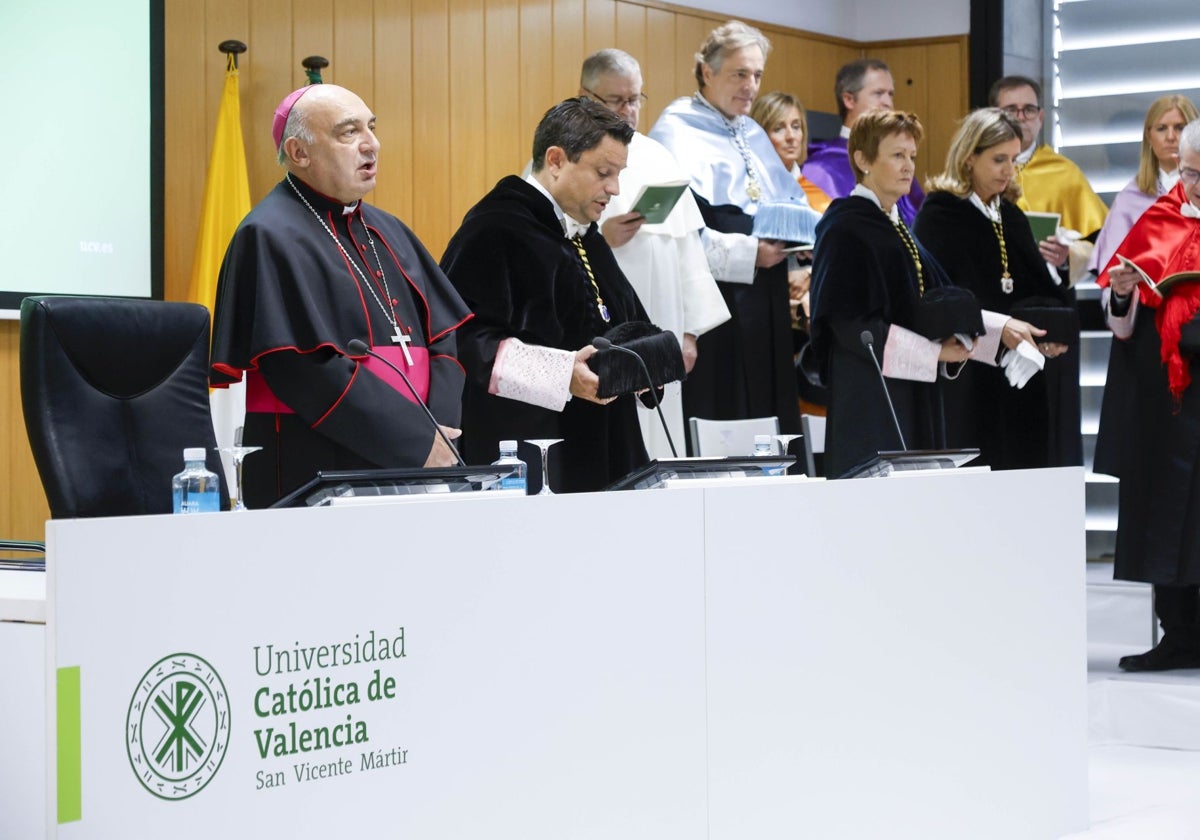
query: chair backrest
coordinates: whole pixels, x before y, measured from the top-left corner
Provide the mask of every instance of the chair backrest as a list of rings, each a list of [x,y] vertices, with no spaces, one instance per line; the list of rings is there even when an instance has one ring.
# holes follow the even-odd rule
[[[205,307],[194,304],[131,299],[44,296],[24,299],[21,306],[20,379],[26,429],[53,518],[171,513],[172,507],[171,477],[183,469],[182,449],[204,446],[209,469],[221,474],[208,398],[209,315]],[[228,509],[228,491],[221,482],[222,507]]]
[[[806,459],[807,473],[808,477],[815,477],[823,475],[823,456],[825,449],[826,417],[806,414],[801,417]]]
[[[689,428],[692,450],[696,456],[746,456],[754,453],[754,436],[761,434],[775,435],[779,433],[779,422],[776,416],[736,420],[709,420],[696,417],[689,418]]]

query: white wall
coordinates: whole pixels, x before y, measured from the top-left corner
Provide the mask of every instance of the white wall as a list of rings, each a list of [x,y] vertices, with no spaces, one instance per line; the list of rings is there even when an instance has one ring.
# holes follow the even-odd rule
[[[969,30],[969,0],[922,0],[916,3],[898,3],[893,0],[791,0],[785,3],[778,0],[744,0],[734,3],[729,0],[692,0],[685,5],[693,8],[726,13],[733,17],[742,17],[860,41],[885,40],[967,34]]]

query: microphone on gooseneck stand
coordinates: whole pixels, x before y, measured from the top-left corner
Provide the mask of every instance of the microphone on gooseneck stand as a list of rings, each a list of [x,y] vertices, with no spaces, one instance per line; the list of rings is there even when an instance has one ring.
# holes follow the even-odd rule
[[[864,329],[860,335],[860,340],[867,351],[878,373],[879,379],[900,443],[901,450],[908,450],[903,435],[886,382],[874,350],[872,332]]]
[[[638,353],[626,347],[612,343],[609,339],[600,336],[593,339],[590,343],[599,350],[605,350],[612,349],[632,355],[638,362],[644,374],[665,434],[673,457],[678,457],[678,455],[662,411],[656,388],[646,366],[644,361]]]
[[[358,355],[368,355],[382,362],[398,374],[402,379],[412,395],[415,401],[424,411],[435,431],[449,448],[460,466],[467,466],[452,442],[444,432],[425,402],[420,396],[405,373],[388,359],[370,349],[366,343],[359,339],[352,339],[345,344],[349,352]]]

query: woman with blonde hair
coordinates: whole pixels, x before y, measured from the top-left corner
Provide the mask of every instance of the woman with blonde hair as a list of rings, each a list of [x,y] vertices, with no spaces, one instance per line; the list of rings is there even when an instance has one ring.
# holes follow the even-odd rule
[[[1138,172],[1114,199],[1105,223],[1098,236],[1088,268],[1096,275],[1105,267],[1133,225],[1157,198],[1171,190],[1179,180],[1178,159],[1179,139],[1184,127],[1198,117],[1197,108],[1185,95],[1173,94],[1160,97],[1150,105],[1144,123]]]
[[[963,119],[952,141],[943,172],[930,181],[930,190],[914,224],[914,233],[946,271],[953,284],[972,290],[983,309],[1007,314],[1019,309],[1033,323],[1042,328],[1037,315],[1029,314],[1031,302],[1039,309],[1053,308],[1057,317],[1072,320],[1070,303],[1056,276],[1041,256],[1026,215],[1014,204],[1021,191],[1014,181],[1015,159],[1022,149],[1020,124],[998,108],[975,110]],[[1056,407],[1059,390],[1058,367],[1070,366],[1070,360],[1058,360],[1070,347],[1042,338],[1037,344],[1044,358],[1044,372],[1019,389],[1012,387],[1001,369],[973,366],[944,388],[947,444],[953,447],[979,447],[982,453],[978,462],[999,469],[1042,467],[1077,461],[1081,454],[1077,408],[1074,413],[1074,445],[1056,433],[1059,410],[1051,410],[1048,383],[1053,381]],[[1066,398],[1078,400],[1078,389],[1072,388]]]
[[[800,100],[791,94],[779,91],[771,91],[756,99],[749,114],[765,131],[784,165],[802,188],[814,210],[822,214],[833,200],[824,190],[803,176],[801,167],[807,158],[808,126],[806,111]]]
[[[955,374],[967,359],[994,366],[1002,345],[1011,351],[1023,342],[1034,346],[1030,324],[996,312],[982,312],[982,332],[964,340],[954,335],[936,340],[918,332],[921,300],[929,291],[951,285],[941,266],[901,221],[897,203],[911,188],[922,127],[914,114],[877,109],[858,117],[851,130],[847,148],[857,183],[850,195],[833,201],[817,226],[812,289],[812,347],[830,393],[825,464],[830,476],[840,476],[883,450],[943,448],[945,439],[939,379]],[[880,385],[876,364],[881,366],[904,439],[902,444]]]

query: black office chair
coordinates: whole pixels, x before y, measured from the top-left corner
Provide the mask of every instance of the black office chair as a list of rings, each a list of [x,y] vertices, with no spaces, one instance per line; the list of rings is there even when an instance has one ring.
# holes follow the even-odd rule
[[[26,429],[53,518],[62,518],[171,513],[172,507],[171,477],[183,469],[183,448],[204,446],[209,470],[221,474],[208,398],[209,315],[201,305],[132,299],[48,296],[27,298],[21,305],[20,380]],[[229,508],[227,488],[221,483],[222,509]]]

